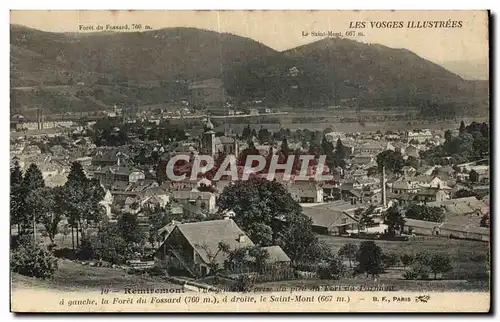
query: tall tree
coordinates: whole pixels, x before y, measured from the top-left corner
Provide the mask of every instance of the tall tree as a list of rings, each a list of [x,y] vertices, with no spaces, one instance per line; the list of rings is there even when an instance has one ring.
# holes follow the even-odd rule
[[[149,231],[148,240],[154,249],[161,241],[161,237],[158,233],[158,229],[159,230],[169,223],[173,219],[171,216],[171,207],[169,203],[165,208],[158,207],[147,209],[146,213],[148,217],[149,225]]]
[[[33,228],[32,233],[34,242],[38,241],[37,240],[37,233],[38,233],[36,228],[38,223],[44,223],[45,227],[46,220],[56,209],[55,204],[55,200],[53,192],[51,188],[41,187],[34,190],[29,191],[26,196],[26,207],[28,212],[31,217],[32,226]],[[53,235],[49,235],[52,243],[55,234]],[[46,232],[50,234],[49,230]]]
[[[72,229],[72,237],[73,249],[75,249],[74,231],[76,230],[76,246],[79,246],[79,234],[81,233],[83,239],[90,224],[97,222],[103,217],[104,210],[100,203],[104,197],[105,193],[97,180],[89,180],[86,176],[80,163],[74,162],[71,167],[68,179],[61,191],[62,196],[59,200],[61,209],[65,214]]]
[[[343,144],[340,138],[337,139],[334,155],[334,160],[335,166],[338,166],[344,169],[346,165],[346,161],[345,161],[349,154],[349,151],[347,147],[343,145]]]
[[[260,143],[263,144],[268,143],[271,136],[269,132],[266,128],[261,127],[261,128],[258,133],[258,138]]]
[[[30,164],[30,165],[26,171],[24,178],[22,182],[23,187],[27,192],[35,190],[39,188],[45,187],[45,183],[43,179],[43,176],[41,171],[36,164]]]
[[[17,230],[18,234],[22,234],[21,229],[22,224],[25,220],[24,216],[26,208],[25,205],[25,196],[22,184],[23,178],[23,174],[18,161],[16,160],[14,165],[11,170],[10,183],[10,225],[17,225]]]
[[[62,190],[61,186],[54,188],[46,188],[42,195],[45,199],[42,209],[41,214],[39,221],[43,225],[52,245],[54,245],[55,237],[59,231],[59,224],[62,219],[62,213],[57,205],[61,202],[57,199],[59,199],[63,196],[61,194]]]
[[[243,150],[240,154],[237,161],[238,165],[244,166],[246,164],[246,160],[249,155],[260,155],[259,150],[257,150],[252,140],[249,140],[248,143],[248,147]]]
[[[27,203],[28,201],[28,194],[32,192],[38,191],[38,193],[40,189],[45,187],[45,183],[43,179],[42,173],[36,164],[30,164],[26,172],[22,181],[20,195],[23,198],[25,198],[23,202],[24,209],[20,209],[21,216],[19,219],[20,221],[21,231],[25,232],[29,231],[36,230],[37,214],[37,209],[30,208],[34,205],[36,208],[36,201],[38,202],[39,199],[37,194],[32,195],[32,199],[30,199],[31,205]]]
[[[303,259],[316,256],[311,250],[316,246],[318,241],[312,230],[311,220],[303,214],[300,206],[281,183],[260,178],[251,178],[246,181],[238,181],[232,185],[225,188],[217,203],[221,213],[228,210],[235,211],[234,221],[244,230],[257,237],[260,242],[268,238],[266,226],[271,228],[273,244],[280,245],[292,260]],[[259,222],[259,227],[254,226]]]
[[[118,229],[122,238],[124,239],[127,245],[142,244],[145,236],[142,230],[140,229],[136,214],[124,213],[119,218],[117,223]]]
[[[84,170],[80,162],[73,162],[71,165],[69,174],[68,175],[67,180],[71,182],[76,182],[83,183],[87,182],[87,178],[85,174]]]
[[[281,144],[280,151],[285,157],[289,157],[288,156],[290,153],[290,149],[288,145],[288,141],[286,137],[284,137]]]
[[[387,150],[382,152],[377,155],[377,164],[380,171],[382,170],[382,167],[386,167],[386,169],[394,173],[401,173],[404,165],[403,155],[402,157],[401,153],[390,150]]]
[[[358,226],[358,231],[361,226],[364,229],[374,224],[373,215],[374,212],[376,207],[374,205],[370,205],[367,209],[363,210],[359,213]]]
[[[357,268],[358,272],[372,275],[372,277],[376,277],[383,271],[382,252],[381,248],[372,241],[365,241],[360,244],[359,249],[357,255],[358,266]]]
[[[257,245],[262,246],[260,247],[270,246],[272,245],[273,235],[273,231],[271,227],[263,223],[257,222],[252,224],[251,224],[248,229],[249,236],[252,241]]]
[[[335,159],[334,146],[332,142],[328,141],[325,135],[324,134],[322,140],[321,145],[322,153],[327,156],[326,157],[326,163],[331,170],[336,164]]]
[[[246,128],[245,126],[242,133],[242,138],[245,140],[247,140],[251,138],[251,133],[252,131],[250,127],[250,124],[247,124]]]
[[[395,236],[398,231],[400,234],[405,224],[405,220],[402,211],[401,207],[398,205],[394,205],[389,208],[388,208],[384,214],[384,223],[389,226],[388,227],[388,234],[391,236]]]
[[[466,133],[466,127],[464,121],[462,120],[460,124],[459,131],[459,135],[462,135]]]
[[[322,151],[319,141],[318,143],[318,138],[316,134],[316,132],[312,132],[311,138],[309,144],[309,153],[318,156],[321,154],[321,149]]]
[[[446,143],[451,142],[452,138],[452,134],[450,130],[446,130],[444,134],[445,142]]]

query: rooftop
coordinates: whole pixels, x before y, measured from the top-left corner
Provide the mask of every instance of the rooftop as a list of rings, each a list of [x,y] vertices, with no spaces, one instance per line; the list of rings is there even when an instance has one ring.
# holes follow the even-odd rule
[[[219,243],[222,242],[228,244],[231,250],[249,246],[254,246],[253,242],[246,235],[232,219],[225,219],[221,220],[217,220],[180,224],[176,226],[185,237],[191,245],[199,254],[206,263],[209,263],[211,255],[217,253]],[[215,259],[221,266],[225,262],[226,256],[223,252],[219,252]],[[239,241],[240,235],[245,237],[242,242]]]

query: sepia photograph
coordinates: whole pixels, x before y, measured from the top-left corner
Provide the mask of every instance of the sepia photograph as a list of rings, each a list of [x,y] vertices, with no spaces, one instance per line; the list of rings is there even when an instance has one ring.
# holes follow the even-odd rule
[[[12,312],[489,312],[491,299],[490,154],[491,139],[489,11],[170,11],[10,10],[10,308]]]

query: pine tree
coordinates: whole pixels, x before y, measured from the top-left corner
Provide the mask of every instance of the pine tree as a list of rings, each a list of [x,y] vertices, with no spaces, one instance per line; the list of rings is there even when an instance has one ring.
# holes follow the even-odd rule
[[[91,223],[99,221],[102,218],[104,211],[103,207],[98,203],[104,198],[105,192],[97,180],[89,180],[86,176],[80,163],[74,162],[71,167],[68,179],[63,188],[61,193],[63,197],[59,198],[60,202],[59,208],[66,213],[65,214],[72,229],[72,235],[73,249],[75,249],[75,239],[74,231],[76,228],[76,246],[79,246],[79,234],[81,229],[82,238],[85,237],[86,230]]]
[[[314,134],[312,134],[309,146],[309,153],[313,154],[317,156],[320,154],[321,154],[321,148],[318,142],[318,139],[315,132],[312,133]]]
[[[445,139],[445,143],[447,143],[451,142],[452,138],[452,135],[450,130],[446,130],[444,135]]]
[[[14,165],[11,170],[10,185],[10,225],[17,225],[18,234],[21,234],[21,226],[23,222],[23,214],[26,208],[25,203],[24,192],[22,188],[23,174],[18,161],[16,160]]]
[[[87,178],[85,174],[82,166],[81,163],[77,162],[73,162],[71,165],[70,172],[67,178],[68,182],[80,183],[81,184],[86,184],[87,180]]]
[[[38,190],[45,187],[45,182],[44,182],[42,173],[36,164],[30,164],[26,172],[22,181],[21,186],[23,202],[23,207],[21,217],[19,218],[19,222],[21,227],[21,231],[24,233],[33,229],[33,233],[36,228],[36,218],[34,218],[34,211],[37,209],[30,209],[30,205],[25,204],[27,198],[29,194]]]
[[[289,150],[288,142],[286,137],[284,137],[281,144],[280,150],[283,155],[287,158],[290,153],[290,148]]]
[[[22,181],[22,182],[23,190],[24,188],[27,192],[31,191],[36,190],[36,189],[45,187],[45,182],[44,182],[42,173],[36,164],[30,164],[30,165],[26,172],[23,180]]]
[[[323,153],[327,155],[333,153],[334,148],[333,144],[329,141],[327,140],[326,136],[323,136],[321,144],[322,150]]]
[[[459,135],[462,135],[466,133],[466,127],[464,121],[462,120],[460,124],[459,133]]]
[[[23,174],[18,161],[16,160],[13,167],[11,169],[11,185],[22,184]]]
[[[243,129],[242,136],[243,139],[249,139],[252,133],[252,131],[249,124],[247,124],[247,126]]]

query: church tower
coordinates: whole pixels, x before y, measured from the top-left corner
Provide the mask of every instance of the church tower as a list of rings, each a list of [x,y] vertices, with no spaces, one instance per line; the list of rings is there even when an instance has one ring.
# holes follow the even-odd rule
[[[202,134],[201,143],[201,148],[200,150],[201,154],[213,156],[216,154],[215,137],[214,125],[211,122],[209,118],[205,121],[204,128],[204,133]]]

